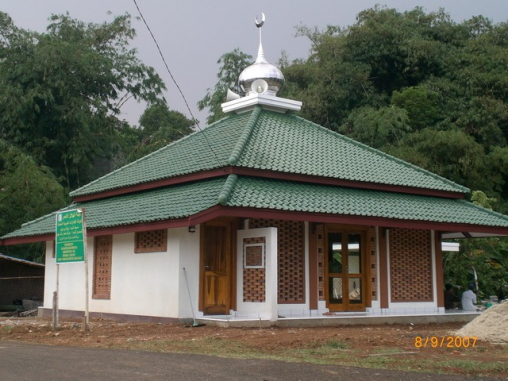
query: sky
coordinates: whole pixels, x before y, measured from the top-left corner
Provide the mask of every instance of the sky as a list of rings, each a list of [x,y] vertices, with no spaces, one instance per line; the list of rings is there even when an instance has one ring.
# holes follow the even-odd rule
[[[261,12],[265,14],[266,20],[263,30],[263,46],[267,60],[275,65],[284,50],[290,60],[308,57],[310,42],[304,37],[295,37],[295,26],[302,24],[311,27],[317,27],[322,30],[328,25],[337,25],[344,27],[354,24],[358,13],[379,4],[405,11],[420,5],[427,12],[436,11],[443,7],[457,23],[477,15],[483,15],[496,23],[508,21],[508,0],[384,0],[357,0],[353,1],[335,0],[258,0],[254,1],[236,0],[135,0],[158,42],[174,77],[186,98],[193,115],[204,127],[208,113],[197,109],[197,102],[204,97],[208,88],[213,88],[217,81],[218,61],[221,55],[236,48],[255,57],[258,45],[258,33],[255,23],[256,17],[261,20]],[[71,17],[87,22],[99,23],[112,20],[114,15],[128,14],[140,16],[133,0],[1,0],[0,11],[7,13],[18,27],[43,32],[48,24],[48,18],[53,14],[69,13]],[[146,65],[154,67],[166,84],[167,90],[164,94],[170,108],[191,116],[178,90],[167,71],[146,27],[141,20],[132,20],[138,34],[132,44],[138,51],[138,56]],[[146,106],[132,101],[124,106],[120,117],[135,125]]]

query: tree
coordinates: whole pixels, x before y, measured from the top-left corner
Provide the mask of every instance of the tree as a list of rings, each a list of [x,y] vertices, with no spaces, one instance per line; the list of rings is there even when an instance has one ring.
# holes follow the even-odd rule
[[[0,139],[0,237],[20,227],[22,223],[32,220],[65,206],[67,200],[64,190],[48,167],[38,165],[31,157],[25,154],[19,149]],[[41,260],[43,252],[40,243],[30,245],[21,245],[2,247],[1,252],[11,255],[18,256],[32,260]]]
[[[45,33],[29,32],[16,28],[6,14],[0,13],[0,32],[2,36],[0,50],[0,136],[29,153],[37,163],[51,167],[58,178],[63,178],[67,188],[72,189],[90,180],[95,158],[113,157],[119,146],[115,143],[118,115],[126,100],[132,97],[152,103],[162,102],[160,95],[165,86],[163,82],[153,69],[140,62],[134,49],[129,49],[129,44],[135,35],[129,14],[115,17],[112,21],[101,24],[86,24],[67,15],[53,16]]]
[[[441,103],[441,96],[436,92],[421,86],[405,88],[401,91],[396,90],[392,93],[391,104],[405,110],[409,118],[408,123],[414,131],[422,130],[422,129],[436,125],[442,118],[442,113],[439,106]]]
[[[232,51],[222,55],[217,62],[220,66],[217,76],[218,80],[213,90],[209,88],[204,98],[198,102],[199,111],[208,108],[210,114],[207,118],[207,123],[210,124],[224,116],[220,105],[226,101],[227,90],[232,89],[236,94],[244,95],[243,90],[238,84],[238,79],[242,71],[247,67],[252,64],[252,56],[245,54],[237,48]]]
[[[388,145],[389,146],[397,143],[407,135],[411,130],[406,110],[393,106],[376,109],[366,106],[367,107],[358,108],[353,111],[348,118],[346,123],[338,131],[344,133],[355,139],[372,147],[380,149]]]
[[[183,114],[177,111],[171,110],[165,105],[153,105],[145,110],[141,116],[139,122],[141,128],[138,133],[138,137],[140,141],[128,155],[128,161],[133,161],[167,145],[172,142],[177,140],[186,135],[192,133],[193,121],[189,119]]]
[[[478,296],[481,298],[487,298],[495,294],[500,300],[508,296],[508,238],[495,238],[483,238],[463,240],[459,240],[460,244],[460,248],[459,252],[447,252],[443,253],[443,259],[444,277],[445,283],[449,283],[461,286],[465,291],[468,283],[478,284]],[[491,210],[491,206],[496,200],[488,197],[483,191],[473,191],[471,201],[477,205],[484,207]]]

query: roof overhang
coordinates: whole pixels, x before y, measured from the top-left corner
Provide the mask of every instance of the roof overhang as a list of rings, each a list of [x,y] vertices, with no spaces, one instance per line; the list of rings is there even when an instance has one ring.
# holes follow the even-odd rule
[[[376,226],[386,228],[399,228],[433,230],[441,232],[442,239],[494,237],[499,236],[508,236],[508,227],[495,227],[479,225],[461,224],[376,217],[343,215],[335,215],[323,213],[312,213],[266,209],[235,207],[217,205],[186,218],[110,227],[87,229],[87,236],[95,236],[130,233],[153,230],[193,226],[223,217],[233,217],[247,219],[273,219],[332,224],[355,225]],[[7,238],[0,241],[1,245],[11,245],[34,242],[51,241],[55,239],[54,234],[45,234],[20,237]]]

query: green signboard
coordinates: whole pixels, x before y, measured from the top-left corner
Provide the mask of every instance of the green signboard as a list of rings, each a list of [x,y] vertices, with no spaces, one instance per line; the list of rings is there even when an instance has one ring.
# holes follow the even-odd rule
[[[55,246],[57,263],[82,262],[85,260],[85,248],[84,215],[83,211],[79,209],[57,212],[56,223],[56,242]]]

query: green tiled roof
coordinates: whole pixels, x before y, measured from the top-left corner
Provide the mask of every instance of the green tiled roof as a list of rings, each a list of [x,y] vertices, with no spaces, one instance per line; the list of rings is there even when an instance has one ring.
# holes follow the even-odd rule
[[[219,178],[206,181],[169,187],[138,193],[74,204],[65,209],[72,209],[80,207],[85,208],[87,228],[91,229],[111,227],[173,219],[184,218],[209,208],[217,204],[218,196],[227,178]],[[6,238],[50,234],[55,232],[55,213],[53,213],[25,224],[18,230],[1,237]]]
[[[358,189],[263,179],[259,178],[238,177],[225,205],[235,207],[267,208],[276,210],[358,216],[368,216],[404,220],[409,220],[504,227],[508,227],[508,217],[498,213],[482,208],[462,199],[452,199],[370,190]]]
[[[422,188],[437,190],[460,192],[468,192],[468,189],[450,181],[398,159],[315,124],[293,114],[282,114],[266,111],[261,114],[241,157],[237,162],[238,166],[326,177],[356,181]]]
[[[171,177],[223,167],[228,165],[355,181],[466,193],[468,189],[443,178],[333,132],[290,113],[285,114],[264,110],[257,107],[252,111],[239,114],[232,114],[201,131],[188,136],[80,188],[71,193],[72,197],[91,194]]]
[[[464,200],[443,198],[370,190],[303,183],[231,175],[227,177],[205,180],[198,182],[171,186],[143,192],[91,201],[73,205],[68,208],[84,207],[86,211],[87,225],[89,229],[103,228],[189,217],[219,204],[230,207],[247,207],[252,208],[337,215],[366,216],[400,220],[427,221],[431,222],[506,227],[508,233],[508,217],[476,206]],[[54,233],[55,225],[55,215],[51,214],[23,225],[20,229],[1,238],[9,238],[40,235]]]
[[[107,190],[120,188],[142,183],[223,167],[227,165],[227,161],[250,117],[250,113],[238,115],[234,114],[227,117],[203,130],[189,135],[138,160],[116,170],[70,193],[72,197],[97,193]],[[213,152],[208,146],[213,146]]]

